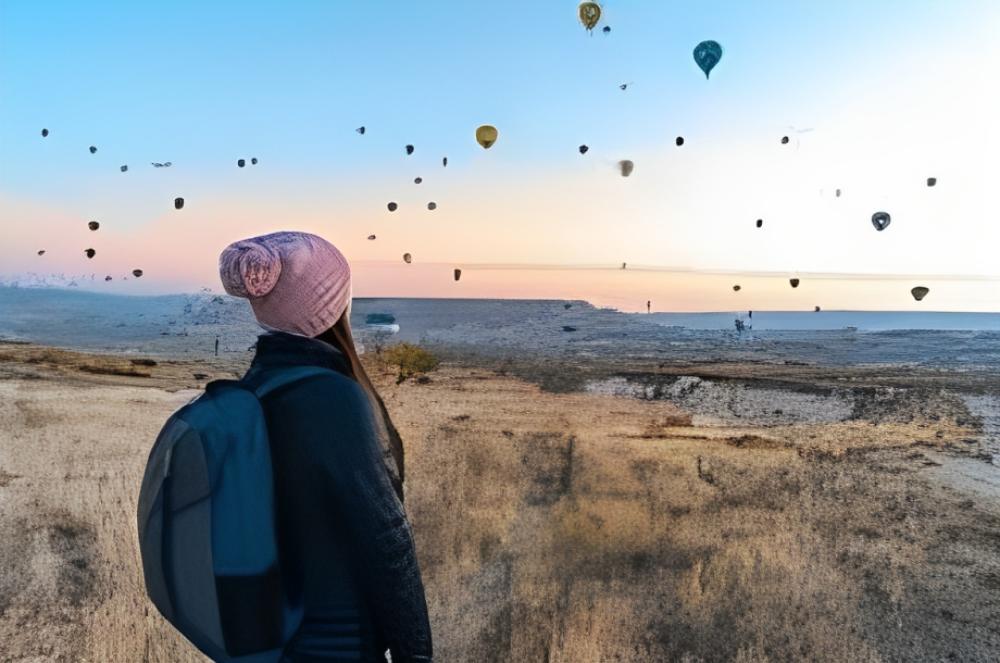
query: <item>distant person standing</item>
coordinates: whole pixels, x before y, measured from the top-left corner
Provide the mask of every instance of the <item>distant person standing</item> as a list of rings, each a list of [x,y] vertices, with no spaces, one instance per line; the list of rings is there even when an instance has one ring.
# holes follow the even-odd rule
[[[215,354],[216,358],[218,356],[219,346],[219,337],[217,336],[215,340]]]
[[[647,313],[648,315],[651,311],[651,301],[649,300],[647,300]]]

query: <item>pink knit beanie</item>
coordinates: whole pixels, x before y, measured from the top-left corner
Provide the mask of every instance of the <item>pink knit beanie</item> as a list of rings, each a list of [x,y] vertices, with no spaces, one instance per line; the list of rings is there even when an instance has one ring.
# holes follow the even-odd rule
[[[331,327],[348,309],[351,299],[350,268],[344,256],[330,243],[318,236],[302,232],[282,231],[234,242],[221,253],[219,261],[220,275],[225,291],[231,295],[248,299],[259,323],[265,328],[314,337]]]

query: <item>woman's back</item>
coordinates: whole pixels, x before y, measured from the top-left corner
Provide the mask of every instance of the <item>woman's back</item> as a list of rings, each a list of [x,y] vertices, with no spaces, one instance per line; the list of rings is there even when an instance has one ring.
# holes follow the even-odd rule
[[[302,380],[268,394],[262,401],[271,442],[278,518],[279,551],[283,577],[294,597],[301,597],[305,610],[304,624],[286,651],[291,661],[332,660],[381,661],[386,648],[392,649],[393,661],[430,661],[430,634],[423,591],[408,522],[384,468],[370,402],[362,388],[350,375],[350,366],[342,353],[322,340],[278,332],[260,336],[255,359],[246,377],[252,381],[261,372],[305,365],[331,368],[328,374]]]

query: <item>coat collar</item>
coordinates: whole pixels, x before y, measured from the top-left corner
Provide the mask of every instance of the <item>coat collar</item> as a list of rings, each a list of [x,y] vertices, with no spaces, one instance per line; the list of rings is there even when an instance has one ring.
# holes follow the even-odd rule
[[[255,355],[250,370],[287,366],[313,365],[330,368],[349,375],[349,361],[340,350],[325,341],[280,331],[272,331],[258,336]]]

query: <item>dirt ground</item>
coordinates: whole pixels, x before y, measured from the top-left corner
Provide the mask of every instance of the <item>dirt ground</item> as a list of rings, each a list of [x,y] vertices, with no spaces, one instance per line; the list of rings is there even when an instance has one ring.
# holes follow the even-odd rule
[[[697,415],[667,400],[584,392],[554,393],[520,377],[447,363],[426,382],[395,385],[387,374],[377,380],[406,445],[407,503],[424,576],[438,661],[906,661],[988,661],[1000,659],[1000,469],[988,463],[977,421],[955,400],[929,391],[897,412],[887,406],[829,421],[779,420],[766,424]],[[0,661],[203,661],[162,619],[145,599],[136,541],[136,494],[149,447],[167,415],[196,395],[205,380],[239,373],[238,365],[136,362],[22,345],[2,345],[0,360]],[[769,384],[768,397],[779,410],[784,392]],[[754,386],[743,373],[726,394]]]

